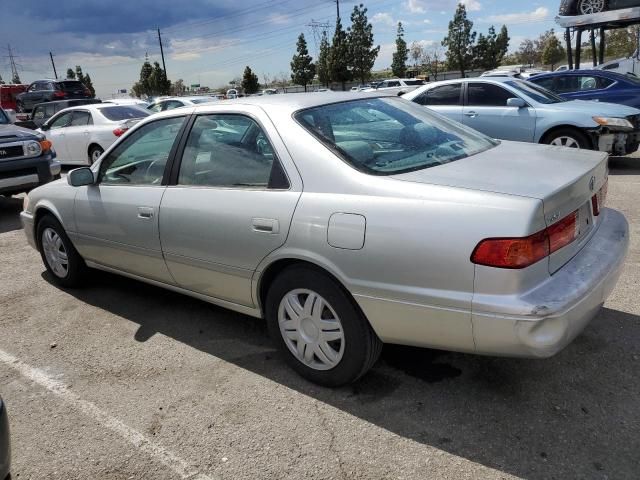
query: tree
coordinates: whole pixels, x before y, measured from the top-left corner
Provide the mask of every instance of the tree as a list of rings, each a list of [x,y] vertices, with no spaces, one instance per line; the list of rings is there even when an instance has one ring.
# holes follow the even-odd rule
[[[510,39],[506,25],[503,25],[500,32],[497,36],[495,42],[496,59],[497,63],[496,65],[500,65],[508,51]]]
[[[351,69],[353,78],[358,79],[362,85],[370,78],[372,69],[379,52],[380,46],[373,46],[374,42],[374,37],[372,31],[372,24],[368,22],[367,13],[368,9],[361,4],[354,6],[351,16],[351,26],[348,30],[348,36],[349,56],[352,62]]]
[[[347,35],[342,26],[340,18],[337,18],[335,30],[329,55],[329,76],[332,81],[341,83],[343,91],[345,89],[345,83],[352,78],[349,66],[351,62]]]
[[[84,84],[85,81],[82,69],[80,65],[77,65],[75,71],[77,80]]]
[[[292,81],[296,84],[304,86],[304,91],[307,92],[307,85],[312,82],[315,75],[316,65],[313,63],[312,58],[309,54],[306,41],[303,33],[301,33],[298,38],[297,45],[297,53],[294,55],[290,64],[292,70],[291,77]]]
[[[485,37],[481,32],[478,36],[477,43],[472,47],[474,55],[474,67],[484,70],[491,70],[495,68],[494,63],[495,63],[495,59],[492,54],[491,42],[490,37]]]
[[[254,73],[252,71],[250,67],[246,65],[243,75],[242,83],[241,84],[243,89],[246,94],[250,94],[257,93],[260,86],[258,76]]]
[[[267,73],[264,73],[262,74],[263,78],[263,84],[265,88],[268,88],[271,82],[270,77]]]
[[[542,54],[545,47],[548,41],[551,37],[555,37],[555,33],[554,28],[546,31],[533,41],[535,49],[535,61],[530,63],[538,63],[542,62]]]
[[[521,42],[517,55],[518,61],[523,64],[527,64],[531,66],[536,62],[537,57],[537,53],[535,44],[531,39],[526,39]]]
[[[607,57],[619,58],[631,56],[637,48],[637,32],[635,27],[628,27],[620,29],[610,30],[606,32],[606,41],[605,52]]]
[[[184,80],[182,79],[178,79],[178,80],[172,83],[171,87],[170,94],[174,96],[178,96],[183,95],[186,90],[186,86],[184,84]]]
[[[76,75],[73,69],[72,68],[68,68],[67,71],[67,79],[76,79]]]
[[[323,33],[319,48],[319,54],[318,59],[316,65],[316,69],[318,76],[319,82],[324,86],[328,87],[331,79],[330,77],[329,64],[330,50],[330,46],[327,37],[326,32]]]
[[[473,22],[467,19],[465,4],[459,3],[453,18],[449,23],[448,30],[448,34],[442,41],[442,46],[447,48],[446,56],[450,67],[459,70],[463,79],[466,75],[466,71],[472,66],[474,56],[473,47],[475,41],[476,33],[472,30],[473,26]]]
[[[436,43],[431,46],[428,50],[425,50],[422,60],[422,62],[426,67],[428,73],[433,76],[432,80],[436,81],[438,78],[438,74],[443,66],[444,53],[441,45]]]
[[[425,55],[424,48],[418,42],[414,41],[411,45],[409,49],[409,55],[413,61],[414,68],[418,68],[419,63]]]
[[[83,83],[91,93],[92,96],[95,97],[95,89],[92,83],[91,76],[87,73],[84,77],[84,81]]]
[[[401,22],[398,22],[396,42],[396,50],[393,54],[391,68],[394,76],[399,77],[404,77],[406,74],[406,62],[409,54],[406,42],[404,39],[404,30]]]
[[[565,56],[566,52],[562,45],[555,35],[548,39],[542,53],[542,63],[546,65],[551,65],[551,70],[553,70],[555,65],[562,60]]]
[[[147,81],[148,89],[148,95],[154,96],[169,95],[171,90],[171,82],[166,77],[164,70],[157,61],[155,61]]]

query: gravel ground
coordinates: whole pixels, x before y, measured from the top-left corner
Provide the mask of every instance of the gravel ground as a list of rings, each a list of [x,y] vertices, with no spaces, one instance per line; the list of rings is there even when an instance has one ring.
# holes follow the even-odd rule
[[[0,392],[7,403],[12,428],[14,479],[441,479],[565,479],[570,478],[637,479],[640,471],[640,354],[640,159],[613,159],[608,204],[625,212],[632,226],[632,246],[620,282],[602,312],[566,350],[548,360],[515,360],[388,346],[376,367],[359,383],[332,391],[306,382],[288,369],[270,344],[264,323],[199,301],[116,276],[98,273],[87,288],[66,292],[52,285],[36,252],[29,248],[19,225],[20,199],[0,200]]]

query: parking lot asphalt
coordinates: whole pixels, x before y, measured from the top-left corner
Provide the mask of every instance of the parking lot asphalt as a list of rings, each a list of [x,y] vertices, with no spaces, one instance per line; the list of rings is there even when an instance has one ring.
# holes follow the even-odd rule
[[[14,479],[505,479],[636,479],[640,468],[640,158],[611,160],[608,205],[624,212],[631,224],[631,247],[622,277],[602,312],[568,348],[551,359],[533,360],[485,357],[385,345],[381,360],[367,376],[354,385],[332,390],[309,384],[288,368],[269,342],[264,322],[138,282],[97,271],[83,289],[65,291],[53,286],[38,255],[27,244],[19,223],[20,199],[0,199],[0,393],[7,404],[12,430]]]

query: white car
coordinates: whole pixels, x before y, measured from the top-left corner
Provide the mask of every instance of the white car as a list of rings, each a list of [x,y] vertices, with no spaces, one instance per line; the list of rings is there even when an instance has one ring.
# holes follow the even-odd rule
[[[399,96],[414,90],[427,83],[424,80],[412,78],[413,79],[392,79],[384,80],[374,88],[370,88],[361,90],[365,92],[374,92],[378,91],[386,93],[395,93]]]
[[[170,110],[186,106],[191,106],[199,104],[215,102],[216,100],[209,96],[194,96],[190,97],[171,97],[159,99],[146,107],[148,111],[155,113],[157,112]]]
[[[148,108],[149,103],[139,99],[133,98],[118,98],[114,99],[103,100],[102,103],[107,103],[119,105],[124,105],[137,106],[141,108]]]
[[[46,136],[52,143],[57,155],[57,160],[63,164],[91,165],[98,159],[105,150],[113,144],[116,139],[141,119],[150,115],[148,111],[136,106],[118,105],[106,103],[100,103],[73,107],[62,110],[45,122],[38,130]]]

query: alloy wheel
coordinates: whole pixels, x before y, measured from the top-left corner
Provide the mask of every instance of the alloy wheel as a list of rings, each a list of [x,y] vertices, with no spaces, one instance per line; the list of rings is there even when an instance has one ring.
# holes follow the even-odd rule
[[[298,361],[314,370],[329,370],[338,365],[343,356],[345,345],[345,337],[342,325],[338,316],[330,304],[320,294],[308,289],[295,289],[284,295],[279,305],[278,314],[278,322],[281,334],[288,348]]]
[[[54,274],[60,278],[65,278],[67,275],[69,270],[68,255],[61,237],[59,235],[54,229],[47,227],[42,234],[42,247],[47,262]]]
[[[579,13],[583,15],[590,14],[599,13],[603,11],[605,6],[605,0],[581,0],[579,4]]]
[[[567,136],[560,136],[553,139],[550,143],[550,145],[560,146],[564,147],[573,148],[581,148],[578,142],[575,138]]]

